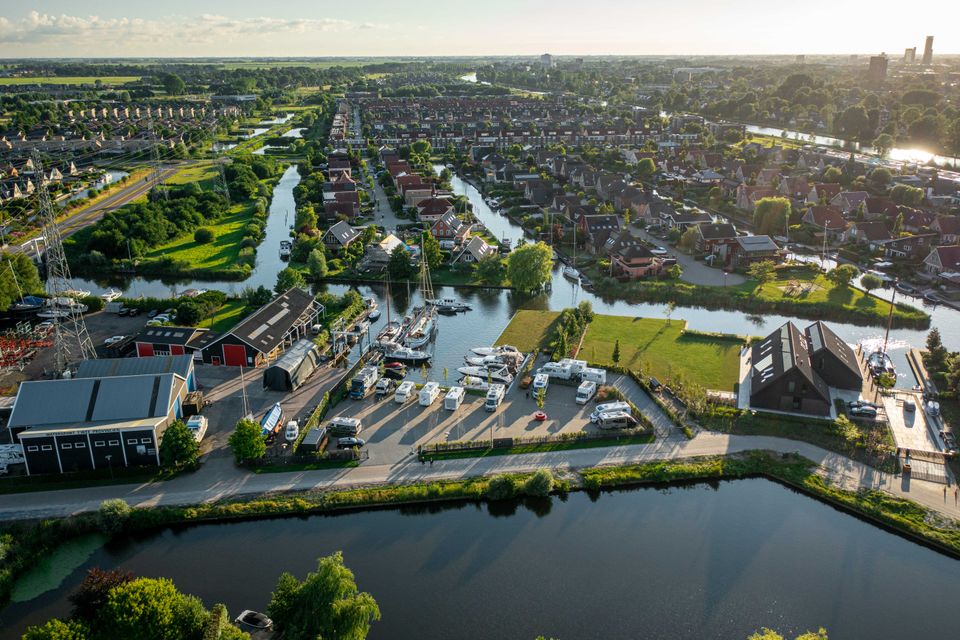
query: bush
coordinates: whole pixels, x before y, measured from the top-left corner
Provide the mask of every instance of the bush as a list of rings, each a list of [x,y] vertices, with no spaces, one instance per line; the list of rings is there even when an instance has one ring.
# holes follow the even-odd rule
[[[194,232],[194,239],[196,243],[201,244],[207,244],[212,242],[215,237],[213,231],[205,227],[201,227]]]
[[[106,500],[101,503],[97,516],[97,522],[100,529],[107,534],[113,534],[122,530],[130,517],[132,509],[126,501],[118,498]]]
[[[540,469],[531,476],[524,482],[523,489],[523,493],[528,496],[535,497],[544,497],[548,496],[553,488],[554,482],[554,478],[550,470],[546,469]]]
[[[489,482],[486,493],[487,498],[491,500],[507,500],[516,496],[516,488],[511,477],[503,475],[493,477]]]

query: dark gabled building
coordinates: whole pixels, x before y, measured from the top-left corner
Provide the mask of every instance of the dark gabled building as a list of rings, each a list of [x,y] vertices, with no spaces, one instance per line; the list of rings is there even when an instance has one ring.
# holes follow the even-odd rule
[[[840,338],[822,322],[818,321],[805,329],[813,369],[829,386],[843,389],[860,391],[863,386],[863,377],[856,354],[850,346]]]
[[[183,416],[183,402],[194,384],[193,359],[189,355],[149,358],[101,359],[82,363],[75,379],[27,381],[20,385],[8,426],[12,440],[20,442],[23,447],[28,474],[59,473],[117,467],[159,465],[159,446],[167,426]]]
[[[287,348],[302,338],[309,336],[312,327],[324,311],[324,307],[310,294],[300,288],[292,288],[246,318],[230,331],[210,342],[202,351],[203,362],[215,365],[258,367],[271,363]]]
[[[217,338],[218,334],[209,330],[194,327],[147,326],[135,338],[135,352],[138,357],[145,357],[188,354],[199,360],[201,356],[202,349]]]
[[[813,369],[806,337],[792,322],[788,322],[764,339],[754,344],[751,356],[751,387],[750,404],[752,408],[804,413],[825,416],[831,413],[830,396],[827,384]]]

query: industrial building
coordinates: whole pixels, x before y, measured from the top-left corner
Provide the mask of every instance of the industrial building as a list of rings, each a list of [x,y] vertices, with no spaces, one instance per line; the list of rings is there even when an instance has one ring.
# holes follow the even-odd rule
[[[300,387],[321,364],[319,349],[311,339],[301,339],[289,349],[275,362],[264,370],[263,387],[278,391],[293,391]]]
[[[83,361],[75,378],[23,382],[19,389],[8,425],[12,441],[22,443],[28,474],[62,473],[118,467],[159,465],[159,445],[166,427],[183,415],[182,405],[187,395],[196,386],[192,356],[183,355],[148,358],[109,359]]]
[[[191,327],[152,326],[147,326],[134,339],[136,356],[141,357],[148,357],[168,355],[191,355],[197,360],[202,360],[202,349],[215,340],[220,335],[207,329]]]

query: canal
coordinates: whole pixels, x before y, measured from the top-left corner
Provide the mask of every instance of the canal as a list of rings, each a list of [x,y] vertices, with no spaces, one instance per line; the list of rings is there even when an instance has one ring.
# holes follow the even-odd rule
[[[642,488],[590,496],[585,493],[524,503],[429,505],[319,516],[176,528],[123,540],[98,549],[57,588],[26,602],[15,602],[0,614],[3,638],[17,638],[26,626],[69,613],[67,597],[90,567],[115,568],[149,577],[169,577],[182,591],[199,596],[208,607],[222,601],[233,615],[246,608],[265,610],[278,576],[286,570],[301,578],[315,568],[316,558],[341,550],[361,590],[371,592],[380,606],[383,620],[373,626],[370,638],[514,638],[531,640],[541,633],[547,637],[614,640],[638,638],[741,639],[765,625],[791,638],[808,629],[826,628],[832,638],[950,638],[955,632],[954,595],[960,576],[960,563],[772,482],[754,479],[668,488]]]

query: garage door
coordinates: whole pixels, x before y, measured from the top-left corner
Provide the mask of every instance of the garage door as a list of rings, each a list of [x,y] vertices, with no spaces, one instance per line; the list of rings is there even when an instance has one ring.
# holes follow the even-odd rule
[[[171,355],[184,355],[185,351],[183,345],[171,345]]]
[[[226,366],[246,366],[246,348],[242,345],[223,345],[224,359]]]
[[[138,357],[152,357],[154,354],[153,345],[149,343],[137,343],[137,353]]]

